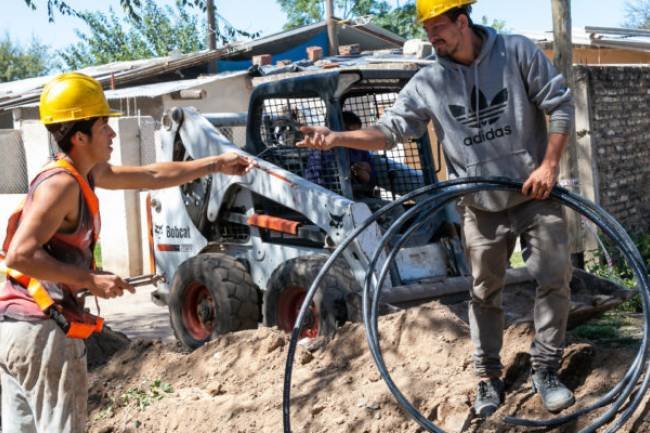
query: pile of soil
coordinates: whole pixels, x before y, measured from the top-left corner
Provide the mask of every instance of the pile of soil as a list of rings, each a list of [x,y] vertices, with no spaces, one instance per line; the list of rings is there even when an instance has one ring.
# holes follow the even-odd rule
[[[289,337],[277,329],[262,328],[222,336],[191,353],[182,353],[177,345],[152,341],[134,341],[101,366],[91,371],[89,432],[94,433],[125,432],[197,432],[276,433],[282,431],[282,396],[285,364]],[[489,420],[476,419],[471,409],[476,380],[472,368],[466,301],[447,305],[436,301],[381,317],[379,321],[382,348],[387,365],[396,384],[423,414],[448,432],[491,433],[531,431],[505,424],[500,420],[506,415],[536,418],[550,417],[531,390],[529,377],[530,359],[527,354],[533,334],[532,325],[527,319],[531,311],[532,292],[523,290],[506,295],[509,315],[502,357],[505,368],[507,403]],[[291,417],[293,432],[416,432],[423,431],[398,406],[379,375],[368,351],[363,326],[357,322],[342,326],[334,338],[305,341],[299,345],[293,377]],[[578,402],[573,409],[587,405],[608,390],[622,377],[636,352],[636,346],[610,344],[601,345],[570,337],[560,377],[575,391]],[[650,415],[646,421],[646,400],[638,412],[621,432],[650,432]],[[597,417],[602,410],[554,431],[575,432]]]

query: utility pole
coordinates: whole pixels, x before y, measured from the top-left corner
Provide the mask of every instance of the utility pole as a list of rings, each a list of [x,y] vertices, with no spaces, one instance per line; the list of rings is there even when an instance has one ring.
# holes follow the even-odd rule
[[[329,55],[331,56],[338,55],[338,42],[337,25],[334,18],[334,0],[326,0],[326,15],[328,32],[329,46]]]
[[[554,33],[553,60],[554,65],[565,78],[570,89],[574,90],[573,63],[572,27],[571,8],[571,0],[552,0],[553,28]],[[560,163],[560,181],[568,190],[580,194],[579,167],[575,129],[573,127]],[[569,229],[570,245],[574,266],[584,267],[584,235],[579,214],[569,210],[566,214]]]
[[[573,64],[572,27],[570,0],[552,0],[553,25],[554,37],[554,56],[553,61],[555,66],[565,77],[569,86],[573,86],[573,72],[572,68]]]
[[[211,51],[216,50],[216,20],[215,11],[214,0],[207,0],[207,19],[208,27],[208,49]],[[208,74],[216,74],[216,60],[211,60],[208,64]]]

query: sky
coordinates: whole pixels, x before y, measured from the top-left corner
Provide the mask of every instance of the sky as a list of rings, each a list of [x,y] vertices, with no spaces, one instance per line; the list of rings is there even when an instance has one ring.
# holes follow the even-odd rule
[[[0,16],[0,37],[4,39],[4,34],[8,34],[12,41],[27,45],[33,37],[55,49],[61,49],[76,42],[75,27],[85,31],[85,24],[78,19],[56,15],[54,24],[48,22],[46,8],[47,0],[36,0],[37,10],[33,11],[27,7],[24,0],[0,0],[4,11]],[[474,5],[473,17],[476,19],[486,15],[490,23],[494,18],[505,21],[506,27],[515,33],[529,31],[539,32],[552,30],[551,0],[480,0]],[[261,31],[263,36],[281,31],[286,18],[275,0],[216,0],[217,8],[220,14],[228,19],[237,28],[248,31]],[[625,22],[625,4],[631,0],[572,0],[572,16],[574,28],[587,26],[618,27]],[[122,14],[118,0],[67,0],[74,8],[108,11],[109,5]],[[158,4],[173,4],[173,0],[159,0]],[[394,5],[400,4],[400,0],[387,0]]]

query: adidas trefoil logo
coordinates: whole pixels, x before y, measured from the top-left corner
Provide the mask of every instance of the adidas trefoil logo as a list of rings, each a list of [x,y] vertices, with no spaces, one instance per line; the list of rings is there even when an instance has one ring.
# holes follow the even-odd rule
[[[449,105],[449,109],[456,120],[462,124],[471,128],[479,129],[484,126],[494,124],[505,111],[507,106],[508,98],[508,89],[502,89],[492,100],[489,104],[484,94],[479,89],[478,94],[478,99],[476,93],[477,90],[475,86],[471,93],[469,111],[466,107],[455,105]],[[478,107],[476,106],[478,101]]]

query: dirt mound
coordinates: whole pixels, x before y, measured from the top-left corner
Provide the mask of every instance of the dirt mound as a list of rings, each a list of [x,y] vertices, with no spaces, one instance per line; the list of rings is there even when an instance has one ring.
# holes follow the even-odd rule
[[[222,336],[190,354],[181,353],[176,345],[157,342],[135,342],[112,358],[109,362],[91,373],[90,432],[208,432],[273,433],[282,431],[282,393],[288,336],[275,329],[263,328]],[[506,367],[507,403],[491,419],[484,421],[473,417],[471,406],[475,383],[471,363],[471,345],[466,321],[466,301],[449,306],[434,302],[379,318],[382,349],[387,365],[396,384],[423,414],[449,432],[493,433],[530,431],[503,424],[500,420],[505,415],[549,418],[536,395],[532,394],[529,379],[530,360],[527,354],[532,335],[531,324],[512,316],[505,338],[503,361]],[[398,406],[379,375],[368,352],[363,326],[359,324],[347,324],[330,341],[316,340],[299,346],[293,376],[292,407],[292,431],[299,432],[411,432],[422,431]],[[579,407],[589,404],[621,378],[635,353],[635,347],[598,347],[578,340],[569,342],[562,372],[563,379],[575,390]],[[575,432],[596,415],[556,430],[560,432]],[[639,415],[635,424],[628,424],[625,431],[646,431],[643,416]]]
[[[94,334],[85,341],[87,353],[87,360],[88,368],[91,369],[104,365],[115,353],[128,347],[130,342],[127,336],[120,332],[112,330],[110,327],[105,325],[100,334]]]

